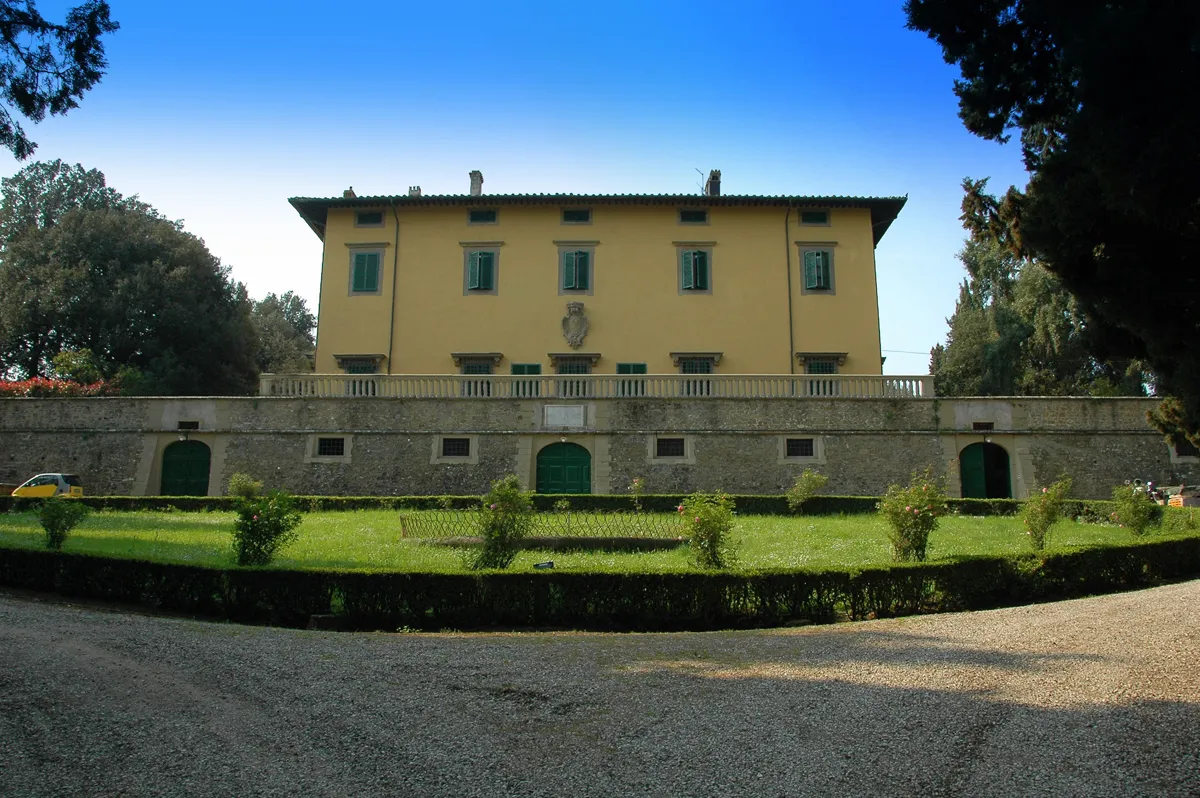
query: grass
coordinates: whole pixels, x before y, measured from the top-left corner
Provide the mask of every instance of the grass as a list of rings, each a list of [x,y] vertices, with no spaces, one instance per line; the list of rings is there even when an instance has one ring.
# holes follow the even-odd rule
[[[381,510],[305,513],[298,541],[281,551],[272,568],[454,573],[463,571],[461,552],[447,547],[426,545],[417,540],[401,538],[397,512]],[[766,569],[851,569],[892,564],[884,520],[876,516],[748,516],[737,519],[738,571]],[[218,512],[136,512],[100,511],[91,513],[64,543],[64,552],[224,567],[233,564],[231,541],[234,514]],[[981,556],[1013,556],[1033,551],[1018,517],[975,518],[946,516],[930,538],[929,561],[934,562]],[[674,550],[639,553],[521,551],[510,571],[531,571],[534,564],[552,558],[558,571],[665,573],[691,570],[686,547]],[[1128,544],[1138,539],[1120,527],[1062,521],[1051,530],[1048,553],[1089,547]],[[0,514],[0,546],[14,548],[42,548],[44,538],[35,513]],[[1167,539],[1197,535],[1193,528],[1154,528],[1146,539]]]

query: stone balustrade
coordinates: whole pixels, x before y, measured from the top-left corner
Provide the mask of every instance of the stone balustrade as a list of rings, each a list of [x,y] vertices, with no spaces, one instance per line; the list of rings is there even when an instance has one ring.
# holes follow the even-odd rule
[[[852,375],[765,375],[731,374],[690,375],[674,374],[626,375],[429,375],[263,374],[260,378],[260,396],[397,398],[412,399],[596,399],[683,398],[690,399],[933,398],[933,376]]]

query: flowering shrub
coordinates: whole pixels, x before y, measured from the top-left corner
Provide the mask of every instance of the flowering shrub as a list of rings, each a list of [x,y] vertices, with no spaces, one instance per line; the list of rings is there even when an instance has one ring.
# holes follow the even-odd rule
[[[67,499],[56,496],[52,496],[43,500],[39,512],[39,521],[45,533],[46,548],[57,551],[61,549],[71,530],[81,522],[87,513],[87,508],[77,500]]]
[[[796,480],[792,487],[785,493],[789,508],[794,512],[803,513],[803,504],[828,484],[828,477],[824,475],[806,468]]]
[[[634,477],[630,484],[629,491],[633,498],[635,512],[642,513],[642,498],[645,493],[645,487],[646,483],[644,478],[640,477]]]
[[[271,491],[265,495],[237,496],[235,507],[236,515],[233,545],[237,565],[261,566],[269,564],[279,549],[295,540],[299,536],[295,529],[301,523],[301,514],[295,509],[292,497],[285,491]]]
[[[478,527],[482,545],[469,557],[467,564],[471,569],[507,568],[515,558],[522,540],[527,536],[533,523],[533,509],[531,493],[523,490],[518,477],[510,474],[493,483],[488,494],[484,497],[478,519]]]
[[[15,381],[0,381],[0,397],[63,397],[116,395],[118,392],[115,386],[103,381],[85,384],[77,382],[39,377]]]
[[[894,559],[898,561],[925,561],[929,535],[938,527],[938,518],[948,512],[947,498],[943,482],[932,478],[931,473],[928,469],[924,474],[914,474],[908,487],[892,484],[878,506],[881,513],[889,524],[889,535]]]
[[[1110,515],[1111,520],[1119,526],[1128,529],[1135,535],[1142,536],[1148,528],[1160,519],[1161,509],[1149,496],[1145,490],[1140,486],[1126,484],[1113,488],[1112,500],[1116,508]]]
[[[677,507],[689,545],[694,563],[701,568],[719,569],[731,566],[736,559],[730,534],[733,528],[734,514],[734,503],[727,495],[694,493]]]
[[[1047,487],[1043,487],[1026,501],[1022,510],[1022,520],[1033,547],[1038,551],[1044,551],[1050,528],[1063,517],[1063,505],[1072,484],[1072,479],[1062,476],[1058,481]]]

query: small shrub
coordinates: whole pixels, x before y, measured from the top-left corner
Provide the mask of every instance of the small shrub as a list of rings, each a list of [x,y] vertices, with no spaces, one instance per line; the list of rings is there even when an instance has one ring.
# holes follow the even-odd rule
[[[789,509],[796,513],[802,513],[804,503],[818,493],[828,482],[828,477],[820,473],[805,469],[785,495],[787,499]]]
[[[533,523],[533,508],[531,492],[523,490],[518,477],[510,474],[493,483],[489,492],[483,499],[477,522],[482,545],[468,556],[467,565],[474,570],[507,568],[515,558],[522,540],[528,535]]]
[[[570,501],[564,498],[556,501],[553,506],[553,511],[556,513],[568,513],[571,509],[571,505]]]
[[[1022,520],[1035,551],[1044,551],[1050,529],[1057,522],[1063,518],[1065,501],[1072,484],[1072,479],[1062,476],[1058,481],[1047,487],[1043,487],[1040,493],[1036,493],[1027,500],[1022,511]]]
[[[721,569],[733,565],[736,559],[731,536],[734,520],[734,503],[727,495],[695,493],[685,499],[677,509],[683,519],[683,527],[687,536],[693,561],[699,567],[709,569]]]
[[[1123,485],[1113,488],[1112,499],[1115,508],[1110,515],[1110,519],[1119,526],[1128,529],[1137,537],[1143,535],[1151,525],[1158,523],[1161,519],[1161,507],[1155,503],[1141,487],[1132,485]]]
[[[52,496],[44,500],[39,511],[39,521],[45,533],[45,544],[47,549],[59,551],[72,530],[81,522],[88,512],[86,507],[77,500],[68,499]]]
[[[233,546],[237,564],[245,566],[264,566],[270,563],[279,549],[298,538],[296,527],[301,523],[301,514],[295,507],[292,497],[284,491],[272,491],[263,496],[239,497],[236,503],[236,514]]]
[[[929,536],[937,527],[939,517],[947,513],[947,498],[943,482],[932,477],[928,469],[924,474],[914,474],[909,486],[890,485],[886,494],[879,504],[879,510],[889,524],[889,535],[894,559],[898,561],[925,561]]]
[[[1163,508],[1162,524],[1163,528],[1177,532],[1184,532],[1193,531],[1200,528],[1200,517],[1198,517],[1198,511],[1194,508],[1167,507]]]
[[[250,475],[239,472],[231,475],[228,484],[227,495],[247,499],[252,499],[259,496],[263,487],[263,482],[254,480]]]

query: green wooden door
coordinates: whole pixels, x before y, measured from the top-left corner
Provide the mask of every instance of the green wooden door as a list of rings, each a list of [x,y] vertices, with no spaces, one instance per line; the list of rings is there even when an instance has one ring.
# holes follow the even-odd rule
[[[590,454],[584,447],[570,443],[555,443],[544,448],[537,454],[536,489],[538,493],[586,494],[591,492]]]
[[[167,447],[163,454],[162,477],[160,494],[168,496],[206,496],[208,491],[211,453],[208,446],[198,441],[182,441],[174,443]]]
[[[996,443],[974,443],[963,449],[960,455],[960,472],[963,498],[1012,498],[1009,457],[1007,451]]]
[[[987,491],[984,466],[984,443],[975,443],[964,448],[960,454],[960,470],[962,497],[967,498],[987,498]]]

